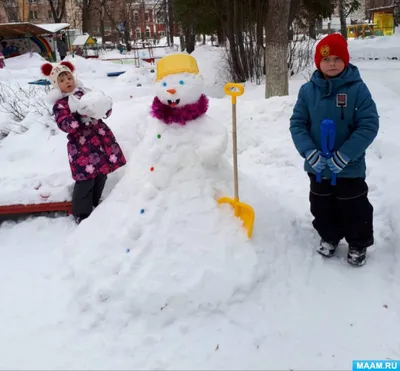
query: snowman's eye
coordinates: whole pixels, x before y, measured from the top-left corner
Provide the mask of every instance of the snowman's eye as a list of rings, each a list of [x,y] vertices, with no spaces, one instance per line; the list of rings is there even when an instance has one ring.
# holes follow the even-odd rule
[[[164,81],[162,84],[163,87],[166,87],[167,85],[166,81],[165,83]]]
[[[182,81],[181,79],[179,82],[180,85],[183,85],[184,83],[183,79]]]

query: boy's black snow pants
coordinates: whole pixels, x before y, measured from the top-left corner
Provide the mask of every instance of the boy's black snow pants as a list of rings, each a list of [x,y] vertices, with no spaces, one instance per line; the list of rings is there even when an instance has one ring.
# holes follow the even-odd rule
[[[368,186],[363,178],[338,178],[335,186],[330,185],[331,179],[323,179],[319,184],[316,180],[316,176],[312,174],[308,174],[310,178],[310,193],[309,198],[310,202],[311,212],[314,217],[313,226],[324,241],[334,244],[338,244],[341,239],[345,238],[350,247],[357,249],[367,248],[374,243],[373,230],[373,208],[368,199]]]
[[[73,192],[72,201],[72,213],[74,217],[86,218],[92,213],[93,207],[97,207],[100,201],[101,196],[107,179],[107,175],[100,175],[95,178],[87,180],[80,181],[76,181]]]

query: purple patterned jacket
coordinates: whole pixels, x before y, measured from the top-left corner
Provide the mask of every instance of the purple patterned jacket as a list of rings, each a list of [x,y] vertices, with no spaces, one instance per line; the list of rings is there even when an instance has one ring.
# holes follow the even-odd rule
[[[53,107],[56,123],[60,129],[68,134],[68,141],[67,148],[70,166],[72,174],[72,178],[77,181],[92,179],[102,174],[105,175],[112,172],[126,164],[126,159],[110,128],[101,120],[94,119],[90,122],[84,123],[84,119],[79,113],[72,113],[68,104],[68,96],[58,100]],[[84,93],[79,91],[74,94],[80,98]],[[107,112],[107,117],[111,115],[111,110]]]

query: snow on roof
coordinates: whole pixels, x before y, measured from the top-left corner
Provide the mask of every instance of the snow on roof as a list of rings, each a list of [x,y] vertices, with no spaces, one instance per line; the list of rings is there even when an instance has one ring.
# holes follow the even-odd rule
[[[79,46],[85,45],[86,43],[89,44],[94,44],[96,43],[94,39],[88,34],[83,34],[85,35],[80,35],[75,38],[72,44],[72,45]]]
[[[68,23],[53,23],[49,24],[37,24],[37,26],[48,31],[52,33],[55,33],[59,31],[69,27],[71,25]]]
[[[27,22],[22,22],[18,23],[0,23],[0,36],[5,37],[17,37],[21,36],[26,37],[29,35],[42,35],[50,33],[54,33],[62,29],[69,27],[69,24],[34,24]]]

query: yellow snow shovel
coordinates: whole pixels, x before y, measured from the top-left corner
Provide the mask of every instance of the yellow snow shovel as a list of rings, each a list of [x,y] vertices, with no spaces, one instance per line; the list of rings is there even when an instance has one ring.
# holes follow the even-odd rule
[[[248,237],[251,238],[252,234],[255,215],[253,208],[249,205],[239,201],[238,180],[237,150],[237,136],[236,113],[236,105],[237,97],[242,95],[244,92],[244,88],[241,84],[229,83],[225,85],[224,91],[228,95],[232,97],[232,126],[233,148],[233,157],[234,179],[234,198],[223,197],[217,200],[218,204],[229,203],[233,207],[236,217],[240,217],[247,232]],[[231,90],[232,88],[238,90]]]

